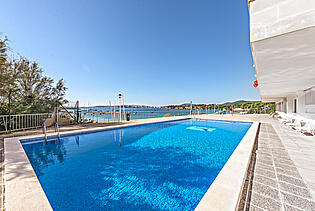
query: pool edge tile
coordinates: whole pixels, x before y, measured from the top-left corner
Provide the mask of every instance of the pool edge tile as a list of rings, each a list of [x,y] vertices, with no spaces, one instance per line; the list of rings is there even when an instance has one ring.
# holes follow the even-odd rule
[[[4,165],[5,167],[4,172],[5,194],[4,205],[5,209],[9,211],[14,210],[39,210],[48,211],[53,210],[31,165],[28,159],[20,142],[19,138],[8,138],[4,139]]]

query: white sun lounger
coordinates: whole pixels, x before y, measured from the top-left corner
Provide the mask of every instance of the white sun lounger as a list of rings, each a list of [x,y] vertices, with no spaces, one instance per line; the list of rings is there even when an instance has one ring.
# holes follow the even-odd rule
[[[278,120],[281,121],[279,122],[283,124],[288,123],[292,123],[292,119],[286,118],[285,119],[283,118]]]
[[[288,122],[284,123],[288,126],[295,127],[297,127],[301,125],[303,121],[299,120],[301,119],[296,118],[292,118],[290,122]]]
[[[298,132],[305,133],[309,133],[313,135],[315,135],[315,126],[314,122],[310,121],[306,121],[304,125],[302,123],[300,126],[294,127]]]
[[[280,122],[284,124],[288,123],[292,123],[293,117],[293,116],[286,114],[282,112],[279,112],[279,116],[282,118],[278,120],[280,121]]]

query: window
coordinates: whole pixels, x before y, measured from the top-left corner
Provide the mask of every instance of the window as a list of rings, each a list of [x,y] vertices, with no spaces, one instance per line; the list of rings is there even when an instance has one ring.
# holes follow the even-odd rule
[[[297,99],[294,99],[293,106],[293,113],[296,113],[297,111]]]
[[[306,90],[305,91],[305,104],[308,105],[315,105],[315,88],[310,89]]]

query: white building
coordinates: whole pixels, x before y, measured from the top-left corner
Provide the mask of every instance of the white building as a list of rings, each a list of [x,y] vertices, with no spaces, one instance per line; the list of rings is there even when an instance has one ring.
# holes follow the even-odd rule
[[[277,110],[289,113],[297,113],[305,117],[315,119],[315,0],[249,0],[250,28],[250,40],[255,67],[259,84],[260,95],[263,102],[277,102]]]

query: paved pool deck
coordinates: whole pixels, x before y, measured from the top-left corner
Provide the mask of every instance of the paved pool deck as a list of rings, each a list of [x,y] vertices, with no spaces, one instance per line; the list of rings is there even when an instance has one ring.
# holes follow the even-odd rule
[[[248,206],[250,210],[315,210],[315,206],[313,192],[314,188],[311,183],[308,183],[309,180],[315,179],[315,171],[311,174],[307,174],[302,170],[305,168],[311,169],[308,162],[304,163],[303,165],[299,165],[299,160],[302,156],[290,156],[290,149],[296,148],[293,150],[302,150],[297,145],[292,148],[292,147],[284,143],[297,134],[286,135],[280,132],[276,132],[275,128],[280,126],[276,123],[262,123],[258,141],[258,146],[256,152],[256,156],[253,177],[251,183],[251,197],[247,206]],[[301,136],[293,139],[295,141],[302,141]],[[307,156],[303,156],[303,159],[307,160]],[[287,133],[292,133],[288,129]]]
[[[255,121],[261,122],[254,162],[253,170],[250,182],[249,196],[242,210],[307,210],[315,210],[315,136],[304,136],[289,127],[282,124],[277,120],[270,118],[266,115],[226,115],[222,116],[218,115],[207,115],[206,118],[232,120]]]
[[[252,173],[248,181],[248,191],[247,195],[244,199],[244,206],[239,208],[243,210],[315,210],[315,136],[303,136],[285,126],[280,124],[278,120],[271,119],[266,115],[201,115],[200,118],[228,120],[253,121],[257,121],[261,123],[257,144],[257,148],[254,152],[253,167]],[[145,122],[155,122],[163,120],[169,120],[178,119],[178,117],[170,117],[166,118],[157,118],[153,120],[137,120],[132,122],[139,124]],[[3,145],[0,145],[1,155],[1,167],[3,164]],[[1,191],[3,188],[3,179],[1,179]],[[4,208],[3,203],[1,203],[1,211]],[[211,208],[206,210],[212,210]]]

